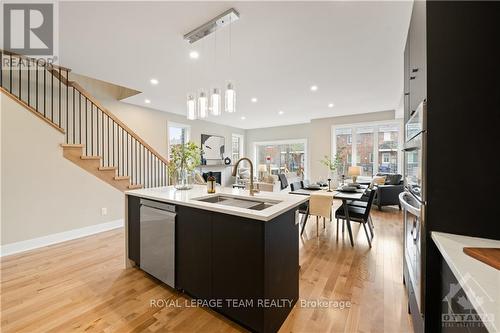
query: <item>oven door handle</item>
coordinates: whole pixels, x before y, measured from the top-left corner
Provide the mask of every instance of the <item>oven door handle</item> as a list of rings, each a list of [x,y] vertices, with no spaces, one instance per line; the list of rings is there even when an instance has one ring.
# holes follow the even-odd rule
[[[419,222],[419,218],[416,218],[414,224],[413,223],[413,228],[411,232],[411,234],[413,238],[413,241],[416,245],[417,240],[419,236],[419,229],[420,231]]]
[[[401,192],[399,195],[399,200],[401,204],[403,209],[418,217],[420,217],[420,213],[421,211],[419,207],[416,207],[410,204],[406,199],[406,198],[408,194],[405,192]]]

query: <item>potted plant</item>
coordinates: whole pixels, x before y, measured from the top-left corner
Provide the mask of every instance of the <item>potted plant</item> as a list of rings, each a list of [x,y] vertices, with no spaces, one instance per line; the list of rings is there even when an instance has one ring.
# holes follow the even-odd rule
[[[335,171],[339,169],[342,165],[342,160],[338,155],[334,155],[333,158],[329,158],[326,154],[322,160],[320,160],[320,163],[324,165],[329,169],[329,173],[328,178],[334,181],[334,186],[338,186],[335,184],[337,176],[336,172]]]
[[[201,149],[193,142],[189,142],[184,144],[176,144],[171,147],[171,157],[168,166],[168,170],[169,176],[176,189],[183,190],[191,189],[192,187],[191,181],[193,172],[201,163]]]

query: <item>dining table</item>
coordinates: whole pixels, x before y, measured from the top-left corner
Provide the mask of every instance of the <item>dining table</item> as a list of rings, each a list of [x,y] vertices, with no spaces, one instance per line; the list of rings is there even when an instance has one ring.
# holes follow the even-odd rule
[[[367,185],[362,185],[354,192],[349,192],[343,191],[339,188],[333,190],[323,189],[324,188],[316,189],[317,188],[311,189],[303,188],[288,192],[289,194],[310,196],[312,194],[317,193],[321,193],[322,195],[326,195],[330,194],[334,199],[338,199],[342,200],[342,204],[344,209],[346,221],[347,228],[351,245],[354,246],[354,244],[348,208],[348,201],[355,200],[360,200],[365,193],[368,187]],[[303,215],[302,222],[301,235],[303,234],[309,215],[309,204],[307,207],[305,214]]]

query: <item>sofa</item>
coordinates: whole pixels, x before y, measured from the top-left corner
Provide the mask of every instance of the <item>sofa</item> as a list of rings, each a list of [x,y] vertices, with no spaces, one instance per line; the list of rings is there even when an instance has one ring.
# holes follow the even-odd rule
[[[301,181],[302,177],[298,175],[294,172],[290,172],[277,175],[268,175],[264,177],[260,181],[254,180],[254,187],[255,187],[262,191],[273,192],[290,192],[289,184],[297,181]],[[250,172],[249,168],[243,167],[238,168],[238,176],[235,181],[240,184],[244,184],[248,190],[249,184]]]
[[[404,191],[404,186],[403,182],[402,175],[398,174],[383,173],[379,173],[375,176],[381,177],[385,177],[385,183],[381,185],[376,185],[376,192],[373,204],[377,206],[381,211],[383,206],[398,205],[401,210],[401,206],[399,200],[399,194]]]

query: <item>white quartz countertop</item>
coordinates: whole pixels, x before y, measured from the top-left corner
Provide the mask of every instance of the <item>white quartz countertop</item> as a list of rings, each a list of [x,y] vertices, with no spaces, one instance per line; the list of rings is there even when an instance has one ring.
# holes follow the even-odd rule
[[[461,285],[471,303],[482,320],[489,332],[500,332],[500,271],[484,263],[469,256],[463,252],[463,247],[481,247],[500,248],[500,241],[438,232],[432,232],[431,236],[448,265]]]
[[[173,186],[143,189],[127,191],[124,194],[144,198],[206,210],[248,218],[264,221],[268,221],[295,207],[307,201],[310,197],[306,196],[282,193],[264,192],[256,193],[253,197],[249,195],[249,191],[247,190],[221,187],[217,187],[217,193],[208,195],[206,186],[200,185],[194,185],[192,189],[188,190],[176,190]],[[206,198],[212,196],[220,195],[221,194],[237,198],[250,199],[260,201],[280,201],[272,206],[262,210],[257,210],[200,201],[194,199]]]

